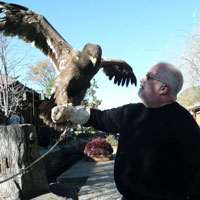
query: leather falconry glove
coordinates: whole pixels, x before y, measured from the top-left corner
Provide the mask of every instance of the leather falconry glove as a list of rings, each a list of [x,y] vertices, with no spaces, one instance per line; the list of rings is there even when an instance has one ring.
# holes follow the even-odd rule
[[[63,122],[67,120],[74,124],[80,124],[80,125],[84,124],[89,120],[90,114],[90,108],[87,108],[83,106],[73,106],[68,104],[64,104],[66,105],[57,106],[52,109],[51,113],[51,117],[54,123],[59,123]]]

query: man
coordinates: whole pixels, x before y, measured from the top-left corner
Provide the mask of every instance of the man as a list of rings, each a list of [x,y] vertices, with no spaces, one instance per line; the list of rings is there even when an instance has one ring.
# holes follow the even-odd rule
[[[188,199],[193,200],[200,200],[200,138],[199,127],[189,112],[176,102],[176,98],[183,85],[183,78],[181,72],[169,63],[158,63],[151,68],[147,74],[141,81],[141,85],[138,94],[143,103],[131,104],[125,105],[121,107],[103,111],[79,107],[67,106],[55,107],[52,111],[52,119],[56,122],[60,122],[65,120],[69,120],[73,123],[83,124],[85,126],[92,126],[99,130],[111,133],[120,133],[119,140],[114,169],[114,174],[116,185],[120,193],[124,196],[123,199],[134,200],[184,200]]]

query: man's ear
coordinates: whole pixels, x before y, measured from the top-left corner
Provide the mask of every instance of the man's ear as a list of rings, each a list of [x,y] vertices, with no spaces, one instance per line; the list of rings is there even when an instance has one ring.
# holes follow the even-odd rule
[[[165,86],[164,84],[160,86],[159,94],[164,95],[168,94],[170,90],[170,89],[166,84]]]

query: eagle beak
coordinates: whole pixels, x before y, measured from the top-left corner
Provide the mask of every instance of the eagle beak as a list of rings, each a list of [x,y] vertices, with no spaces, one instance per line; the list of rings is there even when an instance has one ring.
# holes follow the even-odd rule
[[[91,56],[89,56],[89,58],[93,64],[94,68],[95,67],[97,60],[98,59]]]

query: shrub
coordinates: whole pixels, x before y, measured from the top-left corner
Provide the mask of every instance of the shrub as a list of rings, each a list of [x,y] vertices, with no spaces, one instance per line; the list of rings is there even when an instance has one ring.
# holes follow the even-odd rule
[[[91,141],[85,146],[84,153],[86,155],[89,157],[94,157],[107,156],[112,154],[113,152],[112,146],[107,142],[105,138],[97,137],[99,138],[96,138]]]
[[[106,140],[109,144],[113,146],[117,146],[118,144],[118,140],[115,139],[114,135],[109,135],[106,139]]]

